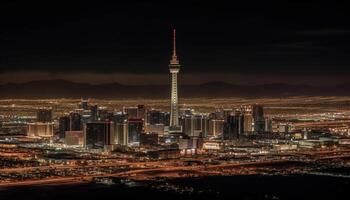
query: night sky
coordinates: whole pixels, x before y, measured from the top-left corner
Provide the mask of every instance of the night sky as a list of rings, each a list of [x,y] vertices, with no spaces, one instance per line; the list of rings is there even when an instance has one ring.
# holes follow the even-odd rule
[[[183,84],[194,84],[212,81],[222,81],[240,84],[255,84],[279,82],[294,84],[302,83],[313,84],[330,84],[347,82],[350,76],[350,15],[347,6],[331,1],[327,3],[311,3],[291,1],[245,1],[241,3],[234,1],[175,1],[128,1],[111,3],[102,1],[40,1],[2,1],[0,5],[0,83],[48,79],[63,79],[89,83],[118,82],[126,84],[165,84],[169,82],[168,65],[171,54],[171,29],[177,28],[178,54],[182,67],[180,74]]]

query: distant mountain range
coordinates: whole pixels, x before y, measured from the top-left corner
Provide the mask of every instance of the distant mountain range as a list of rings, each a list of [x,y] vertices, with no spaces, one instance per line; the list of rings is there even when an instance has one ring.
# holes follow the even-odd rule
[[[165,98],[169,97],[170,91],[170,85],[142,85],[138,86],[130,85],[125,85],[117,83],[101,84],[96,85],[85,83],[78,83],[62,80],[45,80],[41,81],[35,81],[17,84],[11,83],[0,85],[0,99],[15,98],[79,98],[83,97],[100,98]],[[322,86],[301,85],[277,84],[251,85],[238,85],[221,82],[210,82],[205,84],[195,85],[181,85],[179,89],[179,95],[182,97],[277,97],[309,95],[312,96],[350,96],[350,83],[346,83],[338,85]]]

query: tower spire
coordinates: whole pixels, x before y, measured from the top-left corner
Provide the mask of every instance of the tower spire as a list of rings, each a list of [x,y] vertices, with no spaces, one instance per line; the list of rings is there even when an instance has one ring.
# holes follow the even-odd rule
[[[176,57],[176,29],[173,29],[173,57]]]
[[[176,29],[173,29],[173,53],[171,61],[170,59],[170,64],[175,64],[175,65],[179,64],[179,61],[176,54]]]

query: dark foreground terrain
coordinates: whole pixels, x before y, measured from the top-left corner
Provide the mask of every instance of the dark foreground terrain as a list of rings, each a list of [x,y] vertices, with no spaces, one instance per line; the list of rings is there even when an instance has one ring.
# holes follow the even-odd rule
[[[49,199],[53,200],[60,199],[121,199],[130,198],[134,199],[138,197],[141,199],[234,199],[348,199],[350,184],[350,178],[325,176],[307,175],[273,176],[253,175],[249,176],[215,177],[177,179],[169,181],[159,180],[161,181],[144,182],[133,184],[123,184],[118,180],[114,180],[117,184],[108,185],[93,183],[76,185],[44,186],[23,187],[13,188],[4,188],[0,190],[0,199],[9,199],[13,200],[18,199],[34,199],[38,200],[43,199]]]

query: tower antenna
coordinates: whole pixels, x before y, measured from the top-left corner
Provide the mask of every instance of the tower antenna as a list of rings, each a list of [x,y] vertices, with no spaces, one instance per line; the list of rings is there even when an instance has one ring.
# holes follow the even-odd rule
[[[176,29],[173,29],[173,56],[176,57]]]

